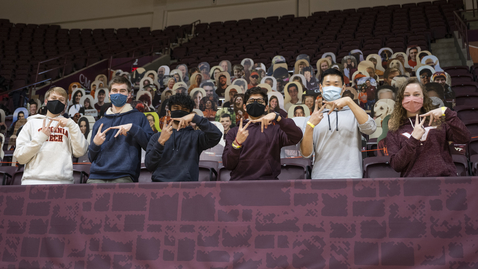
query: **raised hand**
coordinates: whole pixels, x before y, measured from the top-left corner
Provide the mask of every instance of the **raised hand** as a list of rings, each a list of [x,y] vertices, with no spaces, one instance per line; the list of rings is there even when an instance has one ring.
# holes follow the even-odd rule
[[[243,120],[241,117],[240,125],[238,129],[238,131],[236,137],[236,141],[241,144],[244,143],[247,138],[249,134],[249,132],[247,129],[251,121],[249,121],[243,128]]]
[[[425,130],[423,126],[424,122],[425,122],[425,118],[424,117],[420,119],[418,114],[417,113],[416,118],[414,129],[411,135],[416,139],[419,140],[421,139],[425,132]]]
[[[43,121],[43,123],[41,131],[42,132],[49,137],[51,134],[50,126],[52,122],[52,119],[49,119],[49,122],[47,126],[46,123],[46,119],[47,121],[46,117]]]
[[[275,113],[270,113],[257,120],[253,120],[249,121],[255,123],[257,122],[260,122],[261,124],[261,132],[263,132],[265,127],[266,130],[267,128],[267,126],[271,124],[274,119],[275,119],[276,115]],[[247,128],[247,125],[246,126]]]
[[[181,128],[183,128],[187,127],[194,117],[195,115],[196,114],[192,113],[180,118],[172,118],[172,120],[179,121],[179,123],[177,128],[178,132]]]
[[[441,117],[443,117],[444,112],[441,108],[437,108],[437,109],[432,110],[424,114],[420,115],[420,117],[425,117],[429,116],[429,125],[431,125],[436,121],[438,122]]]
[[[93,141],[95,145],[99,146],[103,144],[106,138],[106,134],[111,128],[111,127],[102,132],[102,130],[103,124],[101,124],[99,128],[97,133],[94,138]]]
[[[160,137],[158,139],[158,143],[159,143],[164,146],[167,141],[168,141],[170,137],[173,132],[173,126],[172,128],[173,121],[170,121],[170,123],[164,126],[162,130],[161,131]]]
[[[336,107],[339,110],[341,110],[343,107],[348,105],[350,101],[352,101],[350,97],[346,96],[348,97],[343,97],[333,101],[324,101],[324,104],[328,105],[332,105],[332,107],[329,112],[328,114],[331,114]]]
[[[325,107],[325,105],[323,105],[319,110],[319,100],[315,100],[315,107],[314,111],[308,121],[314,125],[318,125],[323,118],[323,111]]]
[[[69,120],[69,119],[62,117],[58,118],[50,119],[53,121],[57,121],[58,123],[55,129],[54,128],[54,132],[57,132],[58,128],[61,127],[65,127],[67,124]]]
[[[114,137],[116,138],[117,137],[121,134],[122,135],[127,136],[127,132],[131,129],[132,125],[132,123],[128,123],[130,124],[119,125],[121,126],[110,127],[109,129],[118,129],[118,130]]]

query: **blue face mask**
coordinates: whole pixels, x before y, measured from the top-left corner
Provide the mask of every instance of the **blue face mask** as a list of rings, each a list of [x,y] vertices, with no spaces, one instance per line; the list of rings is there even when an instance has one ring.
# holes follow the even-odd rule
[[[323,95],[322,93],[323,98],[327,101],[334,101],[340,98],[341,98],[342,87],[328,86],[326,87],[322,87],[323,91]]]
[[[111,94],[110,97],[111,103],[116,107],[123,107],[126,103],[128,97],[129,96],[118,93],[116,94]]]

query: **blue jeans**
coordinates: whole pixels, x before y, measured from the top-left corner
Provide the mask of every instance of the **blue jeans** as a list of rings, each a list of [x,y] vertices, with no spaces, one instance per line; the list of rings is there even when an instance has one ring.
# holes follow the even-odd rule
[[[368,100],[366,104],[366,108],[367,110],[371,110],[375,103],[375,100]]]

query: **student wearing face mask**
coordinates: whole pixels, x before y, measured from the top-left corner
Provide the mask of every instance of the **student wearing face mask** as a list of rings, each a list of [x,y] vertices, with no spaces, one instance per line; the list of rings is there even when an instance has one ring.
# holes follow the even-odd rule
[[[22,185],[55,184],[73,184],[73,169],[72,156],[77,157],[83,156],[86,152],[88,147],[87,141],[81,132],[79,127],[72,119],[68,119],[61,116],[64,112],[66,107],[67,93],[63,88],[56,87],[47,91],[45,97],[45,104],[47,108],[47,114],[30,116],[16,140],[16,147],[14,155],[20,164],[25,164],[24,173],[22,179]]]
[[[471,140],[471,134],[461,120],[457,117],[457,113],[446,107],[434,108],[425,88],[417,79],[410,79],[407,83],[402,86],[398,93],[394,109],[389,122],[389,131],[387,135],[387,149],[390,156],[390,164],[396,171],[401,173],[401,177],[426,177],[449,176],[456,176],[457,172],[449,148],[449,140],[455,143],[466,144]]]
[[[89,148],[88,155],[91,162],[90,175],[87,183],[124,183],[137,182],[140,171],[141,149],[146,150],[148,142],[153,134],[153,132],[145,115],[130,105],[127,101],[131,96],[132,90],[130,81],[122,76],[118,76],[113,78],[110,82],[109,87],[109,95],[112,105],[101,119],[95,122],[92,132],[92,136]]]
[[[179,94],[171,96],[168,100],[168,105],[170,109],[172,121],[163,127],[162,131],[153,135],[149,141],[146,152],[145,161],[146,168],[152,172],[152,181],[159,182],[198,181],[199,171],[199,158],[202,151],[217,145],[222,137],[221,131],[212,123],[207,119],[192,112],[195,104],[191,97]],[[195,123],[199,130],[194,130],[189,123]]]
[[[376,128],[375,121],[358,105],[349,97],[340,97],[345,89],[343,73],[335,69],[327,69],[322,76],[320,88],[324,100],[324,105],[319,109],[319,104],[316,100],[315,109],[310,118],[306,118],[306,123],[303,128],[304,136],[300,145],[300,149],[302,157],[309,158],[315,153],[315,162],[312,172],[312,179],[349,178],[361,178],[363,174],[362,167],[361,140],[361,133],[369,135],[375,132]]]
[[[238,126],[229,130],[226,136],[226,143],[222,157],[225,168],[231,170],[231,181],[236,180],[272,180],[277,179],[281,171],[280,152],[282,147],[296,144],[302,139],[302,131],[297,127],[292,119],[282,118],[278,112],[273,112],[266,114],[268,110],[268,99],[267,90],[259,87],[254,87],[246,91],[244,98],[244,108],[249,116],[249,121],[241,121],[235,124]]]

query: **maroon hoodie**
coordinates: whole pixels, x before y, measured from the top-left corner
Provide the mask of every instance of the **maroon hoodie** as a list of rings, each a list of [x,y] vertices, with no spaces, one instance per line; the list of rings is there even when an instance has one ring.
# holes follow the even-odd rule
[[[397,131],[389,132],[386,139],[388,152],[391,158],[389,163],[397,172],[401,172],[401,177],[424,177],[447,176],[456,176],[457,172],[450,153],[448,141],[452,141],[456,143],[468,143],[471,138],[471,134],[464,124],[457,116],[456,112],[447,109],[445,113],[445,121],[438,128],[428,127],[428,120],[424,125],[426,132],[422,139],[418,140],[412,137],[413,127],[408,119]],[[415,125],[415,116],[411,118],[414,127]]]
[[[231,144],[235,139],[238,131],[238,127],[233,128],[226,134],[226,143],[222,158],[224,167],[231,171],[231,180],[269,180],[276,179],[281,171],[280,152],[282,147],[297,144],[301,140],[303,135],[301,129],[296,125],[292,119],[281,118],[281,120],[270,125],[261,133],[261,123],[251,123],[248,127],[249,134],[246,140],[240,149],[234,149]]]

